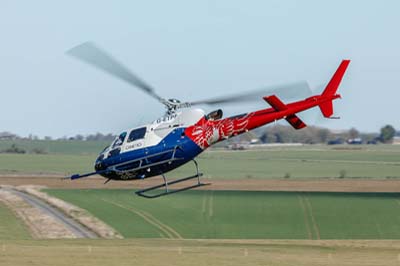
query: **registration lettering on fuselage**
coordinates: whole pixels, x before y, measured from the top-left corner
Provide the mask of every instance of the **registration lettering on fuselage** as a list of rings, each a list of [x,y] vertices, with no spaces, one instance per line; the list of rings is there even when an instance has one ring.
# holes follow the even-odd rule
[[[127,145],[125,149],[127,150],[139,148],[143,146],[143,143],[139,142],[137,143],[135,143]]]
[[[158,124],[171,121],[172,120],[176,118],[177,116],[177,114],[171,114],[173,115],[168,115],[161,118],[159,118],[155,121],[152,123],[157,124]]]

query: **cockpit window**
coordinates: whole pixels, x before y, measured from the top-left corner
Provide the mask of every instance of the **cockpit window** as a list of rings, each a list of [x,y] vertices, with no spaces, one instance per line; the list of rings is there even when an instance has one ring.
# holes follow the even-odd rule
[[[122,133],[117,137],[112,146],[112,148],[118,147],[118,146],[122,145],[126,137],[127,133],[128,132],[124,132]]]
[[[135,129],[130,132],[127,142],[131,142],[139,139],[143,139],[145,135],[146,131],[146,127],[142,127],[144,128]]]
[[[217,109],[219,110],[216,110],[212,112],[209,113],[206,117],[207,120],[218,120],[222,118],[223,114],[222,110],[221,109]]]

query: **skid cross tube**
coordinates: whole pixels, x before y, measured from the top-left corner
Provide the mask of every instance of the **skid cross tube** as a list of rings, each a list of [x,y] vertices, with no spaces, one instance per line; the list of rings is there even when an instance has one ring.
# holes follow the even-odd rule
[[[187,190],[202,186],[209,185],[211,184],[207,183],[201,183],[200,181],[200,177],[204,174],[200,173],[199,174],[198,166],[197,162],[193,159],[192,161],[193,161],[196,167],[196,174],[191,176],[172,181],[168,182],[166,179],[165,174],[161,174],[163,178],[164,183],[159,185],[154,186],[140,190],[136,191],[135,193],[140,196],[147,198],[158,198],[158,197],[167,195]],[[189,180],[194,179],[197,178],[197,183],[193,185],[189,186],[179,189],[170,190],[169,187],[174,184],[180,183]],[[165,188],[165,191],[157,194],[151,195],[145,193],[148,192],[153,191],[158,189],[160,188]]]

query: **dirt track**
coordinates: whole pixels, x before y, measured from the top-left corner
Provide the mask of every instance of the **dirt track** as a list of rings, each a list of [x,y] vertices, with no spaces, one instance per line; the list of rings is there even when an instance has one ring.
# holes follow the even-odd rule
[[[51,217],[57,221],[77,238],[97,238],[97,235],[87,228],[78,223],[74,220],[66,215],[61,211],[48,204],[40,199],[29,194],[12,188],[4,188],[11,193],[19,197],[33,207],[39,210],[44,213],[44,215]],[[45,231],[52,231],[47,229],[46,227]]]
[[[376,179],[339,179],[297,180],[269,179],[264,180],[256,179],[224,180],[216,180],[203,178],[203,182],[209,183],[210,181],[211,185],[200,188],[210,190],[250,190],[273,191],[318,191],[341,192],[400,192],[400,180]],[[95,188],[108,189],[117,188],[136,189],[154,185],[161,183],[162,179],[158,177],[145,180],[127,181],[114,181],[104,184],[105,179],[101,177],[92,177],[80,180],[68,181],[70,180],[60,180],[60,177],[52,176],[0,176],[0,185],[12,185],[16,186],[23,185],[39,185],[46,186],[50,188],[84,188]]]
[[[75,231],[68,223],[62,220],[62,214],[57,215],[52,212],[51,207],[37,204],[36,202],[30,201],[24,198],[25,194],[21,196],[20,192],[10,188],[0,188],[0,202],[3,202],[7,206],[25,223],[33,238],[41,239],[62,238],[70,238],[83,237],[79,231]]]

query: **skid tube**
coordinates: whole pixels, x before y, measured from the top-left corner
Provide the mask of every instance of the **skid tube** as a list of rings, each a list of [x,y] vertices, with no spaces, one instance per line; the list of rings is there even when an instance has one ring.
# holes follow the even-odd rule
[[[200,177],[204,174],[200,173],[199,173],[197,161],[193,160],[195,164],[196,168],[196,174],[191,176],[172,181],[168,182],[166,179],[165,174],[161,174],[165,183],[136,191],[135,193],[139,196],[146,198],[156,198],[167,195],[180,192],[207,185],[210,185],[210,183],[201,183],[200,181]],[[183,182],[189,180],[194,179],[197,178],[197,183],[193,185],[189,186],[179,189],[170,190],[169,187],[171,185]],[[165,191],[157,194],[151,195],[145,193],[148,192],[156,190],[160,188],[164,188],[165,186]]]

